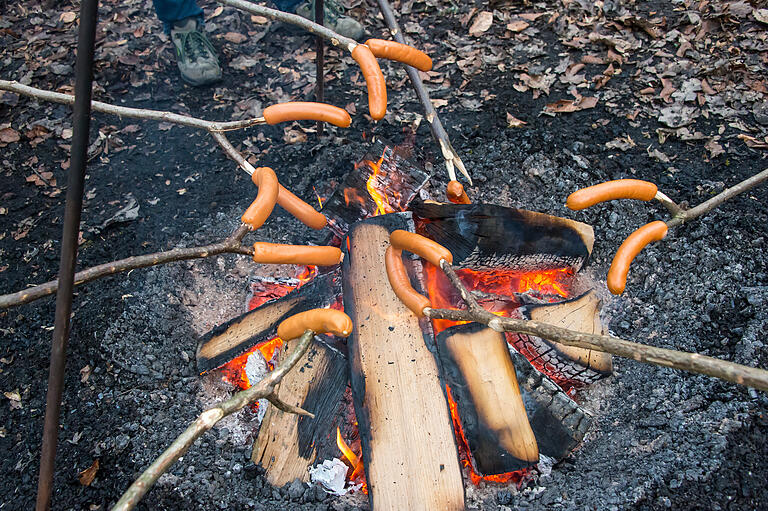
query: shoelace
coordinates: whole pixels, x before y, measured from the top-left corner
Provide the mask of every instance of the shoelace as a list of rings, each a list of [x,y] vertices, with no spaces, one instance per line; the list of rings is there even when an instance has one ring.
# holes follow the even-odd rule
[[[215,50],[210,42],[200,31],[191,31],[189,32],[183,32],[179,34],[181,38],[181,46],[183,53],[189,60],[193,62],[200,58],[208,58],[212,55],[215,55]]]

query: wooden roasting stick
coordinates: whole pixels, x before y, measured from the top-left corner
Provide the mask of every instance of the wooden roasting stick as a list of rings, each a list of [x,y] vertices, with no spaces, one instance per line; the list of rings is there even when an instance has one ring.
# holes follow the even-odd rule
[[[345,256],[343,269],[344,307],[356,326],[348,341],[352,393],[361,438],[364,465],[372,510],[464,510],[464,488],[451,421],[436,361],[426,344],[418,319],[400,301],[386,281],[384,266],[385,252],[390,243],[390,231],[394,228],[408,228],[408,214],[391,214],[376,217],[353,225],[348,234],[348,252]]]
[[[444,319],[454,321],[473,321],[482,323],[497,331],[518,332],[536,336],[570,346],[604,352],[649,364],[673,368],[710,376],[766,391],[768,391],[768,371],[698,354],[666,349],[628,341],[608,335],[583,333],[545,323],[497,316],[481,307],[477,301],[460,281],[447,259],[442,258],[440,266],[467,305],[469,310],[435,309],[428,307],[413,312],[434,319]],[[403,287],[403,282],[389,282],[398,293],[396,287]],[[400,288],[400,292],[411,291]],[[412,244],[418,250],[418,244]]]

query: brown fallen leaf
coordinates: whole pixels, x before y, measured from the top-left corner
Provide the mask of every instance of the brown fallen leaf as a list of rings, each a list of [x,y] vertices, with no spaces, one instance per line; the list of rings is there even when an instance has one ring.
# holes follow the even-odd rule
[[[8,392],[4,392],[3,395],[9,400],[11,409],[18,409],[22,408],[21,397],[18,389]]]
[[[469,29],[469,35],[476,36],[480,35],[489,30],[492,25],[493,21],[493,14],[487,11],[483,11],[478,13]]]
[[[517,16],[526,20],[530,21],[534,21],[538,18],[545,15],[547,13],[545,12],[541,13],[526,13],[518,14]]]
[[[99,460],[97,459],[93,461],[92,465],[78,474],[78,479],[81,485],[85,486],[89,486],[93,481],[99,469]]]
[[[521,120],[515,117],[511,114],[507,112],[506,117],[507,123],[507,127],[512,128],[518,128],[527,125],[527,122]]]
[[[747,146],[751,148],[768,149],[768,137],[761,139],[745,134],[739,134],[737,137],[745,142]]]
[[[709,151],[711,158],[714,158],[726,152],[725,151],[722,146],[713,138],[708,141],[705,145],[705,149]]]
[[[244,34],[236,32],[227,32],[223,37],[229,42],[236,44],[244,43],[248,38]]]
[[[520,32],[524,30],[529,26],[528,22],[521,20],[514,20],[506,25],[507,30],[514,32]]]
[[[766,24],[768,24],[768,9],[763,8],[761,9],[753,9],[752,13],[755,19],[760,22]]]
[[[59,17],[59,21],[66,23],[71,23],[76,20],[77,15],[75,12],[67,11],[68,12],[63,12]]]
[[[7,144],[18,142],[20,140],[20,136],[19,132],[9,127],[5,127],[7,128],[0,129],[0,143]]]
[[[298,129],[289,128],[285,128],[283,139],[284,143],[290,144],[303,143],[307,141],[307,135],[302,131]]]
[[[558,113],[569,113],[587,109],[594,108],[599,100],[595,97],[588,97],[582,96],[575,100],[560,100],[553,103],[547,104],[543,110],[544,114],[554,115]]]

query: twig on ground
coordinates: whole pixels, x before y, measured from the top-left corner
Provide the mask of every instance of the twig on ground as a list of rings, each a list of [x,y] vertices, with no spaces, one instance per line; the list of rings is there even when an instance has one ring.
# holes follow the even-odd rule
[[[697,354],[654,347],[617,338],[612,336],[583,333],[544,323],[498,316],[482,308],[456,275],[451,266],[443,260],[440,265],[446,275],[467,304],[468,310],[425,308],[424,315],[432,319],[440,319],[454,321],[469,321],[484,324],[497,331],[523,333],[567,345],[604,352],[645,363],[703,374],[768,392],[768,371]]]
[[[171,262],[208,257],[226,253],[249,255],[253,255],[253,248],[241,245],[241,241],[250,228],[243,224],[225,239],[205,246],[186,248],[181,248],[139,256],[134,256],[92,267],[76,273],[73,281],[76,286],[107,276],[139,268],[143,268]],[[35,286],[13,293],[0,296],[0,309],[24,304],[55,293],[58,287],[58,279]]]
[[[406,65],[406,70],[420,102],[424,110],[425,118],[429,122],[432,135],[439,146],[443,155],[450,180],[456,180],[454,167],[458,168],[471,185],[472,180],[463,163],[451,144],[450,140],[439,118],[417,69]],[[384,19],[395,41],[402,44],[407,44],[399,27],[391,7],[387,0],[378,0]]]
[[[227,400],[203,412],[131,485],[112,509],[112,511],[126,511],[133,509],[159,478],[165,472],[193,445],[196,440],[223,418],[262,398],[266,398],[279,409],[287,412],[314,417],[314,415],[302,409],[280,401],[274,390],[287,373],[294,367],[307,351],[314,336],[312,330],[307,330],[298,340],[298,344],[281,365],[258,383],[250,388],[237,393]]]

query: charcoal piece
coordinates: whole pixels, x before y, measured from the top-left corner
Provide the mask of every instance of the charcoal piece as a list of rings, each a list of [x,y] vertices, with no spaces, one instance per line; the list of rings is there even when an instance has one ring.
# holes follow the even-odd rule
[[[336,268],[327,273],[318,275],[305,285],[280,298],[270,301],[231,320],[215,328],[200,338],[197,348],[197,369],[202,374],[219,367],[259,344],[275,338],[279,323],[290,316],[310,309],[327,307],[336,302],[341,294],[340,268]]]
[[[350,228],[343,265],[344,308],[356,327],[348,340],[348,353],[350,364],[350,382],[362,446],[363,459],[372,509],[445,510],[464,510],[464,489],[451,420],[435,358],[428,348],[418,320],[415,315],[400,302],[388,282],[384,262],[384,253],[389,244],[389,233],[395,229],[413,229],[409,214],[388,214],[357,223]]]
[[[457,205],[418,202],[412,205],[412,210],[417,223],[417,232],[424,235],[449,248],[453,254],[455,267],[479,270],[506,268],[528,271],[570,267],[577,271],[586,263],[594,243],[594,234],[591,226],[570,220],[540,213],[488,204]]]

